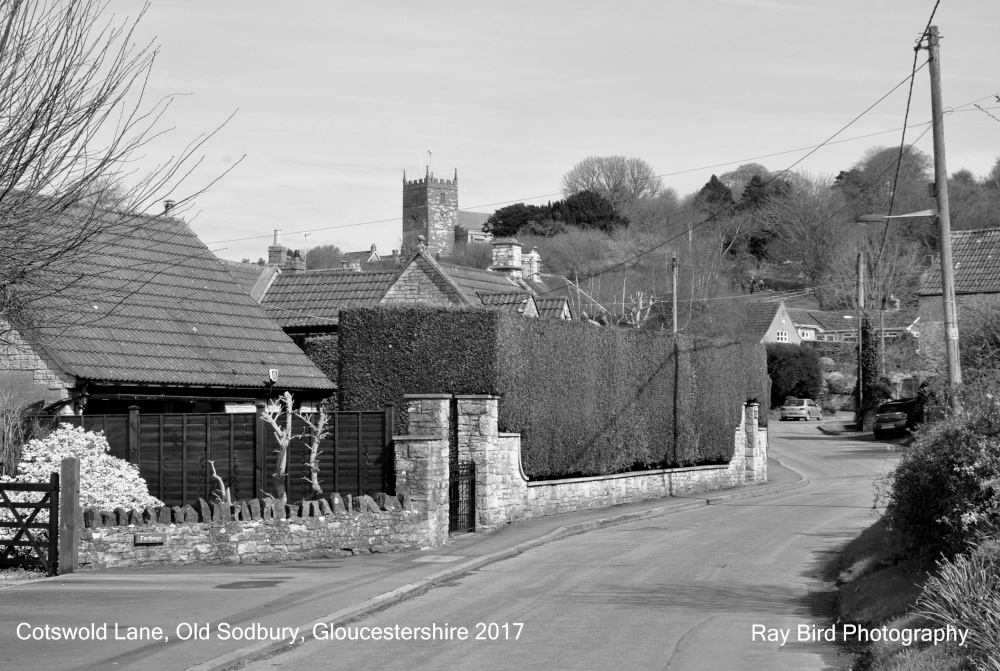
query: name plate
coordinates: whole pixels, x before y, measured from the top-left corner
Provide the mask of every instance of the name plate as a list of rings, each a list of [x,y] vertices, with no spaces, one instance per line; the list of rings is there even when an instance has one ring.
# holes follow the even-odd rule
[[[150,545],[165,544],[167,540],[167,533],[136,533],[134,536],[134,545]]]

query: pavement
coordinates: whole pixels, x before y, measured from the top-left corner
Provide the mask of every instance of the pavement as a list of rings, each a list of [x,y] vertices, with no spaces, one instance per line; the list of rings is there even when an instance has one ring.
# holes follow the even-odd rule
[[[155,566],[135,569],[80,572],[0,589],[0,668],[93,669],[186,669],[190,671],[215,671],[229,668],[309,639],[314,625],[337,626],[421,594],[438,585],[543,544],[586,531],[732,501],[778,493],[806,486],[809,480],[774,459],[768,459],[769,483],[538,518],[506,526],[495,533],[454,535],[446,546],[423,551],[272,564],[240,565]],[[56,640],[56,628],[68,629],[84,640]]]

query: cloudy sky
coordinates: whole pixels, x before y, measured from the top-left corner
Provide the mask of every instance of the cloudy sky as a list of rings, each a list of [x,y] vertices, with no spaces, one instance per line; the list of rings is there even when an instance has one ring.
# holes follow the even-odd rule
[[[460,208],[487,212],[512,201],[542,202],[559,197],[561,175],[585,156],[618,154],[643,158],[681,195],[696,190],[712,176],[753,160],[774,171],[786,168],[842,128],[910,74],[916,40],[929,19],[935,0],[719,0],[439,2],[435,0],[373,2],[241,0],[154,0],[137,32],[142,40],[155,39],[160,47],[146,99],[178,93],[163,122],[172,130],[147,148],[144,161],[161,162],[236,113],[199,152],[205,160],[177,190],[179,198],[196,191],[244,157],[224,178],[198,197],[184,214],[200,237],[223,258],[264,257],[274,228],[282,229],[288,247],[334,244],[349,252],[376,244],[381,252],[400,246],[401,174],[418,175],[429,159],[438,178],[460,173]],[[946,118],[948,168],[986,174],[1000,153],[1000,3],[995,0],[942,0],[933,21],[941,29],[944,102],[955,111]],[[899,144],[907,93],[906,84],[836,137],[846,141],[824,147],[795,168],[830,174],[849,167],[871,146]],[[916,76],[908,137],[916,140],[930,119],[927,67]],[[109,8],[120,16],[137,11],[136,0],[112,0]],[[929,131],[917,146],[931,153]]]

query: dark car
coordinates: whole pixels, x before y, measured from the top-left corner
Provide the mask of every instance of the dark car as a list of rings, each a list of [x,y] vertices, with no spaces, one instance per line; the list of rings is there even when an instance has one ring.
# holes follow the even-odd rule
[[[876,439],[880,439],[904,433],[908,430],[912,430],[921,419],[918,399],[911,398],[909,399],[898,399],[889,401],[879,406],[874,421],[874,435]]]

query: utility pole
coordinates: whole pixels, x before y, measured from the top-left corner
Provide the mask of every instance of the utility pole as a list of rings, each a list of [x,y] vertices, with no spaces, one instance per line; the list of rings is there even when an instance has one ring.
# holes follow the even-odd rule
[[[673,325],[672,330],[675,335],[678,331],[677,308],[677,267],[676,254],[675,251],[672,255],[672,317]]]
[[[930,25],[927,38],[927,48],[929,52],[935,179],[935,189],[939,229],[940,259],[945,327],[945,340],[950,404],[953,410],[959,409],[955,392],[962,383],[958,346],[958,331],[951,241],[950,218],[943,121],[944,113],[942,99],[938,27]]]
[[[858,360],[858,414],[861,424],[857,429],[864,431],[863,394],[863,342],[862,331],[864,311],[864,252],[859,252],[857,256],[857,271],[858,275],[857,294],[857,307],[858,313],[857,320]]]

